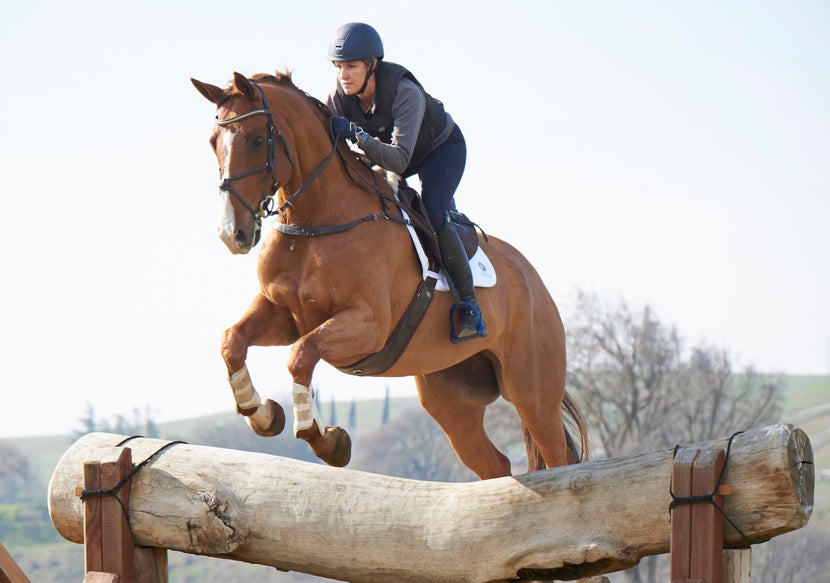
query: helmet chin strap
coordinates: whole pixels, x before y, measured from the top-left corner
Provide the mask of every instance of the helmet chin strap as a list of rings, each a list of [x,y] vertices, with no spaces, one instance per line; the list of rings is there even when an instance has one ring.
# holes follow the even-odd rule
[[[378,59],[374,59],[371,68],[367,72],[365,80],[360,89],[357,93],[358,96],[362,96],[366,89],[369,81],[371,77],[374,73],[376,68],[377,60]]]

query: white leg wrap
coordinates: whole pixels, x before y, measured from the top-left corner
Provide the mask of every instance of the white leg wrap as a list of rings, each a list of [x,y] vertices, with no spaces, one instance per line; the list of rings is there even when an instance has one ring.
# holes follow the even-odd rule
[[[229,380],[237,406],[237,410],[258,408],[262,403],[259,395],[253,386],[246,364],[243,367],[232,375]]]
[[[324,427],[317,409],[313,391],[309,388],[295,382],[293,386],[292,394],[294,407],[294,433],[296,438],[299,431],[311,428],[315,420],[322,437],[325,433]]]

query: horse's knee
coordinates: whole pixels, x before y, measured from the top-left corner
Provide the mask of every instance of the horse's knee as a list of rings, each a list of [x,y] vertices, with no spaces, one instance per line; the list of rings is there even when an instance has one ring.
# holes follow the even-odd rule
[[[223,332],[220,349],[222,357],[226,364],[229,374],[239,371],[244,366],[247,355],[247,350],[249,345],[241,335],[236,327],[231,327]]]
[[[292,345],[287,364],[288,370],[295,382],[307,387],[311,385],[311,379],[314,368],[320,360],[320,354],[315,345],[307,337],[299,340]]]

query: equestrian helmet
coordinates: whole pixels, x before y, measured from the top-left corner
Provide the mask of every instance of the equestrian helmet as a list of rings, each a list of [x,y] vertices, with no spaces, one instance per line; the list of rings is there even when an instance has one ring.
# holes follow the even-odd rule
[[[384,53],[381,37],[372,26],[362,23],[355,22],[345,24],[339,27],[329,44],[328,57],[330,61],[335,62],[355,61],[373,58],[383,59]]]

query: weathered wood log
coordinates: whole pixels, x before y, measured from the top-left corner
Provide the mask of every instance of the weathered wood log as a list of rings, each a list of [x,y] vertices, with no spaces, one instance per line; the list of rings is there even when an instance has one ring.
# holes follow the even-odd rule
[[[672,450],[608,459],[512,477],[469,483],[436,483],[395,478],[261,454],[177,443],[152,459],[132,477],[129,517],[136,544],[215,556],[355,582],[399,581],[493,582],[535,577],[566,580],[629,568],[644,556],[669,552]],[[727,523],[723,530],[725,547],[744,547],[805,526],[812,510],[814,473],[810,443],[804,431],[782,423],[735,436],[724,477],[733,493],[725,497],[725,512],[746,538]],[[74,490],[83,482],[83,463],[95,448],[116,446],[125,436],[95,432],[81,438],[61,457],[49,485],[49,507],[53,524],[66,540],[83,542],[83,507]],[[136,465],[170,442],[139,438],[128,441]],[[703,443],[698,447],[726,449],[727,438]]]

